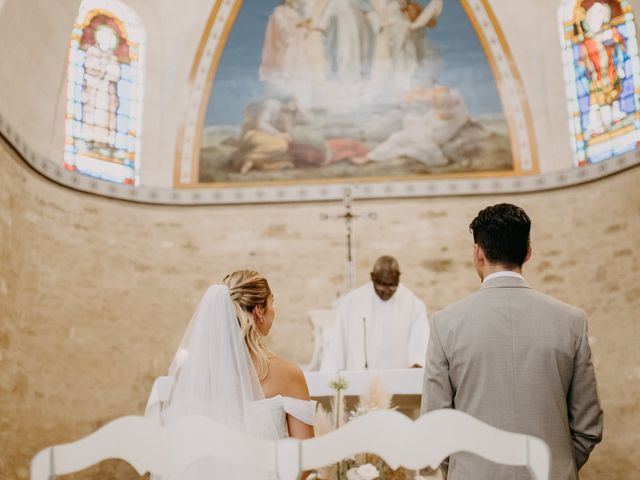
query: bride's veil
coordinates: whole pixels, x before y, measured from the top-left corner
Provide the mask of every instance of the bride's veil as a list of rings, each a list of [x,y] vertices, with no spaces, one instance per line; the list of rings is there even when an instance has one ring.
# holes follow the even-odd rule
[[[201,415],[211,418],[232,428],[263,438],[275,439],[278,435],[278,429],[267,409],[255,408],[264,397],[256,371],[244,342],[229,290],[224,285],[214,285],[209,287],[196,310],[170,366],[169,373],[175,380],[171,394],[162,411],[162,417],[165,424],[186,415]],[[180,478],[193,480],[257,478],[255,473],[243,468],[235,467],[217,458],[211,457],[194,463]],[[246,452],[249,466],[251,452]]]

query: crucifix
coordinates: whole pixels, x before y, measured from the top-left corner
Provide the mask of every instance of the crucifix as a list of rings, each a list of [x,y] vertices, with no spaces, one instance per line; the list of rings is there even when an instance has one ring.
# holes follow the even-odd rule
[[[346,262],[346,286],[347,292],[355,288],[356,275],[355,266],[355,254],[354,231],[353,224],[356,219],[363,216],[354,213],[352,209],[353,205],[353,199],[351,193],[351,189],[344,189],[343,204],[345,210],[344,214],[336,215],[320,214],[320,220],[335,219],[344,219],[346,228],[346,245],[347,249]],[[377,219],[377,214],[373,212],[366,213],[366,218]]]

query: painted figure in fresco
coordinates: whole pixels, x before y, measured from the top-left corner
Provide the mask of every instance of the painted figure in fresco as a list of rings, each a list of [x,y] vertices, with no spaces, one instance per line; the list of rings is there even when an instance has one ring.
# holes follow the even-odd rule
[[[581,48],[579,65],[584,69],[584,76],[588,82],[589,90],[589,111],[588,120],[589,124],[587,130],[592,136],[601,134],[609,130],[611,126],[623,119],[626,115],[621,108],[621,98],[623,83],[626,76],[625,68],[628,58],[625,39],[616,26],[611,24],[612,13],[610,5],[596,1],[585,11],[580,6],[576,14],[584,20],[578,24],[584,26],[584,39]]]
[[[435,25],[443,10],[443,0],[431,0],[424,9],[417,3],[407,0],[284,0],[270,15],[266,31],[260,68],[260,79],[265,82],[268,94],[279,96],[292,94],[303,107],[314,107],[319,101],[330,110],[350,110],[372,98],[398,99],[410,89],[417,72],[425,70],[428,48],[425,31]]]
[[[308,126],[312,115],[299,107],[295,97],[289,96],[278,99],[272,98],[252,103],[245,111],[245,119],[240,148],[236,155],[240,162],[239,170],[242,174],[254,170],[281,170],[291,168],[318,167],[348,159],[355,163],[361,162],[368,152],[367,147],[360,141],[344,137],[326,139]]]
[[[376,47],[374,58],[377,67],[386,70],[390,69],[395,75],[412,77],[426,56],[426,41],[425,28],[435,26],[438,18],[442,13],[443,7],[443,0],[433,0],[423,9],[416,3],[405,0],[372,0],[382,21],[376,36]]]
[[[449,161],[442,151],[441,147],[454,138],[461,128],[469,122],[469,115],[461,95],[458,91],[439,85],[432,88],[413,92],[407,100],[412,108],[404,117],[402,129],[393,133],[383,142],[372,150],[367,156],[367,160],[379,162],[391,160],[400,157],[412,158],[428,166],[439,166],[446,165]]]
[[[374,42],[373,24],[379,23],[374,8],[369,0],[329,0],[325,9],[324,14],[318,23],[318,27],[326,33],[326,49],[329,68],[332,75],[339,80],[352,81],[359,81],[368,74],[370,69]]]
[[[416,3],[409,1],[400,1],[403,12],[410,22],[411,36],[415,46],[416,68],[426,59],[429,49],[426,34],[426,29],[436,27],[440,16],[441,16],[444,8],[443,0],[431,0],[427,6],[423,9]],[[410,74],[414,72],[413,65],[409,64]]]
[[[114,52],[118,45],[118,37],[115,31],[107,25],[99,25],[95,31],[95,44],[87,48],[84,66],[85,70],[83,84],[83,136],[88,145],[97,148],[115,148],[116,136],[116,116],[119,103],[117,85],[121,75],[120,64]]]
[[[241,160],[240,171],[245,173],[253,169],[264,170],[276,170],[293,167],[292,163],[286,154],[292,138],[290,133],[295,123],[298,112],[297,104],[294,97],[279,99],[272,98],[250,104],[245,111],[245,117],[241,147],[238,156]]]
[[[281,83],[285,83],[296,75],[300,62],[303,57],[304,52],[301,48],[304,42],[305,31],[302,27],[303,17],[301,9],[302,5],[299,0],[285,0],[282,4],[276,7],[270,16],[266,30],[259,74],[261,80],[277,85]]]
[[[371,0],[378,17],[382,20],[376,31],[375,48],[372,65],[371,84],[369,91],[375,95],[385,92],[393,97],[404,94],[410,89],[417,72],[428,67],[425,63],[427,59],[429,48],[426,35],[426,29],[434,27],[443,9],[443,0],[432,0],[423,10],[419,4],[405,0]]]
[[[322,95],[328,73],[328,64],[325,45],[325,34],[318,25],[326,10],[328,0],[285,0],[282,4],[276,7],[269,18],[264,40],[261,64],[259,70],[260,79],[266,84],[268,94],[277,96],[294,95],[302,106],[310,106],[315,98]]]
[[[460,41],[466,51],[483,52],[463,8],[454,5],[443,18],[444,0],[282,0],[269,7],[264,37],[259,73],[261,84],[240,89],[232,102],[210,102],[208,107],[215,124],[207,125],[211,139],[202,149],[200,181],[259,181],[391,175],[462,171],[506,170],[513,165],[509,129],[488,63],[483,55],[456,56],[457,48],[449,49],[448,43]],[[234,95],[228,87],[239,76],[236,68],[218,72],[220,80],[227,75],[214,95]],[[244,39],[237,35],[229,51],[240,56],[247,45],[255,45],[261,38]],[[456,76],[455,71],[466,72],[477,67],[481,81],[476,85]],[[237,17],[243,28],[250,28],[257,20],[250,8]],[[443,55],[452,50],[451,61],[442,62],[435,45],[443,45]],[[249,57],[242,67],[250,74],[257,67]],[[240,130],[232,115],[241,111],[244,116]],[[439,21],[445,27],[432,38],[432,30]],[[438,85],[438,76],[446,84],[453,83],[449,88]]]
[[[310,79],[317,85],[325,80],[328,74],[328,62],[327,58],[324,33],[320,27],[320,23],[327,8],[328,0],[301,0],[303,3],[303,13],[304,19],[301,25],[304,29],[304,37],[302,45],[302,62],[300,69],[305,72]]]

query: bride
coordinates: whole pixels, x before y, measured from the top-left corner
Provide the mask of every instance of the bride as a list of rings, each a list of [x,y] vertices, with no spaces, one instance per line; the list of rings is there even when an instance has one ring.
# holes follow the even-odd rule
[[[266,439],[277,439],[289,436],[301,439],[313,437],[316,402],[309,400],[309,393],[303,373],[297,366],[276,356],[263,345],[262,340],[269,333],[275,318],[274,300],[267,280],[256,271],[240,270],[227,275],[223,280],[223,285],[213,285],[208,288],[194,314],[178,350],[170,366],[169,374],[174,380],[169,400],[162,406],[161,418],[165,424],[185,415],[200,415],[209,417],[232,428]],[[179,478],[193,480],[223,479],[228,480],[275,478],[274,472],[255,472],[249,466],[237,467],[217,458],[209,457],[193,463]],[[251,452],[247,451],[247,464],[251,463]]]

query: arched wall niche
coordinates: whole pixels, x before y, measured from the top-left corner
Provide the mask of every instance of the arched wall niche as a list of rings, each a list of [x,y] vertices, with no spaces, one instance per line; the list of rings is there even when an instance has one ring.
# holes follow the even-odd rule
[[[69,187],[97,194],[151,203],[172,204],[218,204],[318,200],[330,200],[342,197],[345,187],[349,187],[357,198],[415,197],[498,192],[518,192],[560,187],[591,180],[640,163],[637,155],[632,152],[597,166],[574,170],[570,146],[558,31],[558,1],[548,0],[537,2],[494,0],[488,2],[510,48],[531,110],[541,174],[516,178],[440,179],[427,182],[393,182],[332,185],[286,185],[276,188],[207,188],[188,190],[173,188],[176,142],[175,133],[183,122],[189,91],[189,76],[195,54],[200,40],[199,36],[182,32],[203,32],[212,3],[207,0],[193,0],[194,15],[188,17],[176,3],[167,0],[151,6],[142,0],[126,0],[128,4],[137,11],[145,24],[149,46],[145,76],[147,80],[142,138],[145,143],[141,187],[130,189],[61,170],[61,147],[64,143],[65,74],[68,39],[80,2],[65,2],[63,7],[52,10],[47,0],[6,0],[0,12],[0,106],[0,131],[35,169],[53,180]],[[43,34],[23,37],[20,43],[13,40],[20,35],[20,26],[29,22]],[[527,27],[532,24],[538,25],[534,42]],[[630,2],[636,13],[640,6],[638,0]],[[42,71],[46,71],[48,81],[42,81]]]
[[[361,122],[358,129],[366,129],[366,124],[374,121],[376,109],[382,108],[388,116],[395,113],[395,107],[388,108],[386,103],[376,103],[375,96],[381,94],[374,78],[378,42],[383,43],[387,40],[380,33],[376,39],[376,51],[371,53],[373,65],[364,80],[357,76],[326,72],[318,73],[322,80],[298,71],[303,77],[288,76],[285,88],[274,89],[273,83],[264,78],[269,63],[277,63],[277,59],[271,57],[290,54],[276,50],[267,54],[267,50],[278,27],[272,27],[272,17],[276,18],[274,25],[289,21],[283,19],[299,13],[292,7],[287,7],[274,2],[270,9],[249,18],[256,6],[247,0],[215,1],[196,54],[190,75],[190,91],[186,114],[178,134],[174,185],[180,188],[229,187],[257,184],[267,187],[272,184],[311,183],[360,183],[370,181],[393,181],[397,176],[417,180],[430,180],[436,178],[463,178],[467,177],[532,175],[539,172],[537,147],[535,139],[535,129],[527,97],[524,91],[519,71],[507,41],[488,1],[484,0],[462,0],[444,3],[444,13],[433,17],[432,22],[425,25],[436,25],[450,10],[455,12],[455,23],[450,19],[447,28],[460,24],[460,38],[472,31],[476,39],[465,46],[473,48],[479,68],[490,71],[490,82],[495,82],[497,109],[502,110],[510,143],[509,168],[489,168],[485,171],[464,168],[452,174],[446,169],[420,174],[412,173],[408,168],[406,172],[389,176],[384,174],[358,173],[356,167],[336,175],[309,177],[300,168],[291,180],[289,175],[272,182],[272,174],[265,179],[248,177],[224,181],[207,181],[201,174],[205,130],[216,128],[205,123],[205,117],[209,117],[215,109],[216,98],[211,95],[218,77],[224,72],[224,57],[232,54],[227,53],[228,48],[235,47],[232,52],[245,52],[264,49],[262,63],[248,70],[260,71],[260,87],[263,91],[245,104],[243,123],[251,122],[246,113],[251,108],[251,104],[274,102],[273,98],[291,97],[298,101],[298,106],[307,107],[305,115],[313,119],[314,113],[310,113],[313,106],[319,111],[335,109],[335,103],[346,103],[353,96],[361,96],[363,101],[354,103],[353,110],[362,110],[362,120],[356,114],[352,121]],[[286,34],[293,36],[306,21],[311,24],[311,32],[322,24],[324,38],[329,38],[330,24],[346,14],[331,9],[331,1],[324,4],[322,9],[314,11],[312,3],[308,4],[311,10],[300,13],[298,25],[290,27]],[[439,76],[432,72],[429,79],[418,80],[418,85],[409,86],[400,92],[404,100],[399,104],[407,104],[406,99],[431,89],[432,82],[440,84]],[[235,28],[241,28],[244,35],[259,35],[265,28],[265,18],[269,15],[264,36],[264,44],[248,41],[248,45],[232,34]],[[389,79],[384,85],[384,90],[392,89],[395,83],[409,81],[393,72],[396,68],[403,68],[400,62],[385,73]],[[372,14],[377,15],[378,22],[392,21],[394,13],[390,8],[376,7],[362,17]],[[333,128],[319,125],[314,134],[322,138],[341,135],[332,132]],[[320,122],[344,121],[345,111],[339,105],[335,116],[330,114]],[[348,90],[350,83],[363,82],[359,89],[355,84],[353,92],[334,98],[335,91]],[[478,95],[482,90],[463,92],[459,99],[464,103]],[[486,146],[474,145],[472,140],[467,139],[468,147],[481,152]],[[448,59],[442,58],[436,51],[433,62],[446,64]],[[298,65],[313,51],[301,51]],[[243,79],[239,74],[237,79],[226,77],[222,79],[226,84]],[[309,63],[300,69],[318,70],[317,64]],[[434,0],[425,4],[426,11],[442,0]],[[473,75],[466,64],[459,72]],[[425,27],[415,31],[424,36],[430,28]],[[447,41],[455,42],[456,33],[448,35]],[[238,153],[248,144],[243,137]],[[493,93],[491,87],[482,93],[489,96]],[[329,101],[318,101],[317,97],[329,97]],[[279,9],[288,9],[286,16],[280,14]],[[491,154],[500,156],[500,150],[496,148]],[[441,146],[435,144],[428,147],[439,150]],[[478,124],[479,120],[469,115],[470,120]],[[317,62],[330,62],[329,59],[320,58]],[[394,126],[387,133],[396,131],[400,127]],[[429,116],[423,116],[420,121],[429,121]],[[303,87],[297,85],[289,86],[297,80]],[[236,112],[229,111],[227,116],[233,116]],[[373,144],[380,143],[380,139],[374,139]],[[276,48],[287,48],[278,43]],[[411,113],[402,120],[407,122]],[[234,63],[234,68],[238,70],[239,64]],[[224,129],[234,128],[225,124]],[[306,41],[302,37],[298,43]],[[420,160],[428,163],[428,158]],[[252,12],[243,16],[245,11]]]
[[[563,82],[562,62],[559,61],[561,45],[554,33],[558,30],[557,12],[561,6],[554,0],[535,2],[511,2],[500,0],[491,1],[475,2],[502,30],[513,55],[510,59],[516,64],[515,71],[520,71],[524,94],[529,101],[533,118],[535,138],[534,143],[538,152],[540,169],[543,174],[550,172],[558,173],[565,170],[558,178],[573,177],[571,170],[573,165],[569,139],[571,135],[566,121],[561,120],[567,104]],[[216,18],[219,20],[217,32],[205,31],[198,54],[208,51],[209,62],[199,62],[204,55],[197,56],[192,69],[193,88],[190,103],[190,110],[183,125],[191,125],[191,137],[181,130],[179,137],[175,177],[176,185],[180,185],[182,172],[186,183],[193,180],[194,153],[197,148],[197,139],[193,132],[197,127],[198,115],[201,121],[208,95],[206,79],[212,77],[221,52],[215,50],[216,42],[228,34],[229,22],[237,15],[240,2],[234,2],[212,11],[209,24]],[[182,162],[178,159],[188,149],[180,148],[180,141],[185,141],[192,150],[185,155],[190,158],[191,162]],[[357,185],[356,190],[375,191],[377,187]],[[499,179],[493,182],[496,191],[503,188]],[[536,25],[535,42],[531,34],[530,25]],[[212,193],[213,198],[234,196],[227,194]],[[590,174],[580,171],[577,176],[583,179]],[[534,183],[539,186],[545,184],[545,180],[536,179]],[[638,2],[633,0],[629,4],[637,11]],[[465,182],[454,181],[448,183],[454,187]],[[422,190],[412,185],[406,188],[411,191]],[[259,190],[258,197],[264,197],[264,192]],[[235,192],[235,197],[247,195]],[[186,173],[180,171],[180,167],[185,167]],[[626,160],[617,160],[619,165]],[[212,35],[208,43],[207,34]],[[601,172],[609,167],[597,169]],[[516,181],[516,184],[528,183]],[[248,196],[253,196],[250,190]]]

